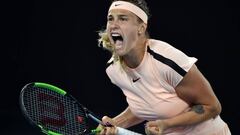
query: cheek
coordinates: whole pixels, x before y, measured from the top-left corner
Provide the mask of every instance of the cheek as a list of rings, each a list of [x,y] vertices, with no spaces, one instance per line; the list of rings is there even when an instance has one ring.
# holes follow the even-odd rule
[[[138,35],[137,34],[136,30],[134,29],[132,30],[130,30],[127,35],[128,39],[128,40],[133,41],[135,41],[136,40]]]
[[[110,27],[107,23],[106,28],[106,32],[109,33],[110,31]]]

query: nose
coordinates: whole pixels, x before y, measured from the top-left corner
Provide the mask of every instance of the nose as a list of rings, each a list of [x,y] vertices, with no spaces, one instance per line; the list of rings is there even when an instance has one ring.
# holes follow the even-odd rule
[[[120,27],[119,24],[118,20],[114,20],[110,22],[109,21],[109,25],[108,23],[110,30],[114,30],[119,28]]]

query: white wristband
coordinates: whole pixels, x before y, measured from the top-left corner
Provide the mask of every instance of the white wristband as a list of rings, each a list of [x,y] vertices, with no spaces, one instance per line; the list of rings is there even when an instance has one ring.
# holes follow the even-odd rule
[[[141,134],[137,133],[123,128],[119,127],[117,127],[117,135],[143,135]]]

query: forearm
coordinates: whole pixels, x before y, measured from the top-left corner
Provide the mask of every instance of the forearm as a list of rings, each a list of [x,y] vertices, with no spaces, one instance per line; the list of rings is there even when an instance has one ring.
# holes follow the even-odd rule
[[[122,113],[117,116],[113,118],[115,125],[120,127],[127,128],[140,123],[144,121],[143,120],[137,117],[133,114],[132,113],[130,109],[129,108],[128,106]]]
[[[216,117],[221,111],[221,105],[214,93],[212,88],[210,84],[197,68],[194,64],[188,72],[181,81],[176,87],[175,89],[177,94],[181,99],[185,101],[190,105],[192,105],[191,110],[185,113],[179,115],[170,119],[168,119],[164,120],[169,127],[182,126],[190,125],[199,123],[204,121],[208,119]]]
[[[172,118],[163,120],[163,121],[166,125],[167,128],[175,127],[180,126],[185,126],[199,123],[209,119],[212,118],[216,117],[220,113],[221,109],[220,108],[222,107],[212,107],[204,105],[196,105],[192,107],[191,110],[185,113],[184,113]]]

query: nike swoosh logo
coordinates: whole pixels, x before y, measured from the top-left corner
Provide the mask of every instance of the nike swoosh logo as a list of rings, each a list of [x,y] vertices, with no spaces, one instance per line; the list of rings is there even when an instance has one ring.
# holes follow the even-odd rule
[[[122,4],[120,4],[115,4],[115,6],[118,6]]]
[[[133,83],[137,82],[140,78],[136,78],[138,79],[132,79]]]

